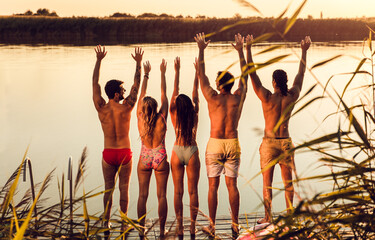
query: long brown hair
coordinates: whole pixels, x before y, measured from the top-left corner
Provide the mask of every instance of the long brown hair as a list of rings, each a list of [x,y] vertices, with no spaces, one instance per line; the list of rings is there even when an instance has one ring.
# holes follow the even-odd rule
[[[191,99],[187,96],[183,94],[180,94],[176,99],[177,120],[176,121],[176,132],[177,138],[181,138],[185,144],[191,145],[195,139],[196,135],[196,132],[197,114],[194,109]]]
[[[288,92],[288,88],[287,83],[288,81],[287,74],[284,70],[278,69],[273,72],[273,79],[275,80],[276,84],[276,85],[280,90],[283,96],[287,96]]]
[[[157,110],[158,104],[156,100],[153,98],[148,96],[143,98],[142,111],[142,117],[144,121],[144,130],[145,130],[143,134],[141,134],[141,137],[149,135],[150,136],[154,135],[153,134],[157,118]]]

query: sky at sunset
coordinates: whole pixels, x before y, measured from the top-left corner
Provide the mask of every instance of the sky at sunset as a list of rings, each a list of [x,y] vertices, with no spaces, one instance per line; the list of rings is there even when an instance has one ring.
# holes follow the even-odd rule
[[[11,15],[17,13],[23,13],[30,10],[34,12],[40,8],[46,8],[57,13],[61,17],[81,16],[100,17],[108,16],[116,12],[127,13],[134,15],[139,15],[145,12],[159,14],[166,13],[174,16],[181,15],[194,17],[198,15],[203,15],[211,17],[232,17],[237,13],[243,16],[249,16],[276,17],[290,4],[290,8],[288,16],[301,4],[302,0],[248,0],[248,2],[255,6],[262,14],[256,12],[239,4],[240,0],[105,0],[107,1],[97,0],[2,0],[2,6],[0,9],[0,15]],[[319,19],[322,12],[324,18],[338,18],[375,17],[375,0],[309,0],[299,17],[306,17],[309,15]]]

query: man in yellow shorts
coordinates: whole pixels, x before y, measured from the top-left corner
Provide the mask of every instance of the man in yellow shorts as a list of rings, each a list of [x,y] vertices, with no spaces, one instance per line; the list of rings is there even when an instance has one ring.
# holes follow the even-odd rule
[[[238,137],[237,129],[247,91],[247,85],[246,64],[243,51],[244,38],[239,33],[235,37],[235,43],[231,45],[236,49],[239,55],[240,63],[242,73],[237,89],[232,95],[231,90],[234,84],[234,77],[228,72],[219,72],[216,81],[216,86],[219,93],[211,87],[208,79],[205,74],[204,51],[210,41],[206,42],[204,33],[196,35],[195,39],[198,45],[199,51],[199,58],[197,63],[201,88],[208,105],[209,114],[211,126],[210,139],[207,145],[206,154],[206,165],[209,182],[208,203],[209,209],[210,225],[203,228],[203,231],[212,236],[215,236],[215,227],[216,213],[218,201],[218,190],[221,173],[225,174],[225,179],[227,187],[232,216],[232,233],[235,240],[238,234],[239,192],[237,186],[237,178],[241,152]]]
[[[234,178],[238,178],[238,173],[240,161],[241,148],[239,143],[238,138],[225,139],[213,138],[211,137],[207,143],[206,154],[206,160],[207,174],[209,178],[213,178],[218,177],[222,174],[229,177]]]

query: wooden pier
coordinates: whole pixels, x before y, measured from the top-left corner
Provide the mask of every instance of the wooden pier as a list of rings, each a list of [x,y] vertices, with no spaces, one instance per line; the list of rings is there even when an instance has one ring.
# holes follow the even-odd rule
[[[165,239],[195,239],[197,240],[204,239],[212,239],[206,234],[202,231],[202,227],[209,225],[208,217],[199,215],[197,219],[196,226],[197,232],[194,238],[190,237],[190,219],[187,217],[184,218],[184,236],[179,238],[176,234],[176,218],[168,218],[166,224],[166,229],[168,232]],[[232,240],[231,220],[230,216],[217,216],[216,221],[216,239],[228,240]],[[252,227],[256,225],[256,220],[263,216],[263,213],[256,214],[241,214],[239,217],[239,224],[243,229]],[[147,239],[151,240],[155,240],[159,238],[160,234],[159,226],[157,217],[156,219],[146,219],[146,225],[149,230],[146,234]],[[132,240],[139,239],[138,231],[132,229],[127,235],[126,239]],[[111,240],[119,237],[119,233],[111,233]]]
[[[190,232],[190,219],[187,217],[184,218],[184,233],[183,237],[178,237],[176,234],[176,219],[171,217],[167,219],[166,226],[166,230],[168,230],[168,233],[164,239],[170,239],[168,240],[177,239],[193,239],[200,240],[205,239],[226,240],[230,240],[234,239],[232,236],[231,224],[231,220],[230,216],[217,216],[216,221],[216,235],[214,239],[202,231],[202,226],[208,226],[209,222],[208,220],[208,216],[198,215],[196,226],[197,231],[194,237],[191,237]],[[256,226],[256,221],[260,218],[264,216],[264,213],[253,213],[249,214],[242,214],[239,216],[240,234],[253,227]],[[153,219],[146,219],[146,226],[149,230],[146,234],[146,239],[153,240],[159,239],[160,233],[159,226],[157,218]],[[127,234],[126,239],[133,240],[140,239],[139,235],[137,230],[132,230]],[[343,228],[342,233],[343,239],[353,239],[353,235],[347,232]],[[119,239],[120,233],[118,232],[111,233],[110,240]],[[273,216],[275,217],[280,213],[273,213]]]

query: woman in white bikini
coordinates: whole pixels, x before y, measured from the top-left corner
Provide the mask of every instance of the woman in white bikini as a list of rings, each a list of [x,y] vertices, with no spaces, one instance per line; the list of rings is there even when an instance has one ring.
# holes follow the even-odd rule
[[[190,226],[190,233],[192,237],[195,236],[196,231],[195,226],[199,204],[198,197],[198,191],[197,187],[199,178],[200,166],[199,154],[196,141],[196,136],[198,117],[199,104],[198,91],[198,65],[196,61],[195,64],[196,72],[193,87],[192,100],[187,96],[183,94],[179,94],[179,84],[180,62],[180,58],[176,56],[175,63],[175,78],[173,94],[171,100],[170,111],[172,123],[174,127],[176,135],[176,140],[173,149],[171,159],[171,167],[174,186],[174,204],[177,221],[177,234],[180,238],[183,237],[183,205],[182,200],[184,188],[184,168],[186,165],[186,170],[188,181],[188,190],[190,198],[190,217],[191,221]]]

